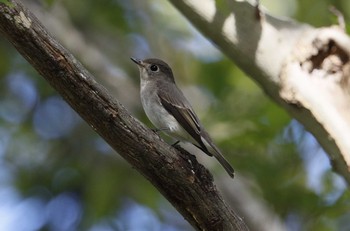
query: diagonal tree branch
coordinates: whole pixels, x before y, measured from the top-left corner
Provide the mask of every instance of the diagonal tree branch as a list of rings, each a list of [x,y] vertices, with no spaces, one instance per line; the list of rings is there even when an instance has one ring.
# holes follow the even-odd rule
[[[163,194],[195,229],[200,230],[248,230],[241,218],[223,201],[222,197],[215,187],[211,174],[189,154],[182,150],[178,150],[166,144],[155,134],[130,115],[123,106],[110,96],[104,88],[97,83],[89,72],[66,50],[57,42],[49,34],[38,21],[35,16],[16,0],[0,1],[0,31],[28,61],[72,107],[75,111],[123,157],[138,171],[143,175]]]
[[[312,133],[327,153],[334,170],[343,177],[350,185],[350,93],[349,89],[350,77],[350,39],[341,28],[335,26],[328,28],[316,28],[290,20],[273,17],[257,8],[246,1],[228,0],[217,1],[209,0],[169,0],[189,21],[209,39],[213,41],[220,49],[254,80],[258,83],[265,92],[269,96],[295,118],[304,125],[306,129]]]

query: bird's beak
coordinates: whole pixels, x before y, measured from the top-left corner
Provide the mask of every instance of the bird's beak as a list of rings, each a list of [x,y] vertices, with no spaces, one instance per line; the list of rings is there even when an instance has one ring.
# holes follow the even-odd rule
[[[142,61],[142,60],[131,57],[130,59],[140,67],[144,67],[144,65]]]

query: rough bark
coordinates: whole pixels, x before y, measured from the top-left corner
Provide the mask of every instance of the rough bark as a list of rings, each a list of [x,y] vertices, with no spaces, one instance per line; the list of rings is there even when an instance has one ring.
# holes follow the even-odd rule
[[[276,18],[271,16],[245,1],[226,0],[222,1],[204,0],[169,0],[185,17],[223,52],[254,80],[258,83],[265,92],[269,96],[301,123],[312,133],[327,153],[334,170],[350,184],[350,106],[349,75],[350,39],[340,27],[336,26],[325,28],[316,28],[290,20]]]
[[[33,14],[17,1],[0,1],[0,33],[9,40],[22,55],[72,107],[76,112],[123,157],[138,171],[148,179],[174,206],[195,229],[200,230],[248,230],[241,218],[223,201],[222,197],[215,187],[211,174],[190,155],[180,148],[176,149],[168,145],[160,139],[158,135],[143,126],[140,122],[133,118],[121,104],[110,96],[104,88],[95,81],[93,77],[74,57],[49,35]]]

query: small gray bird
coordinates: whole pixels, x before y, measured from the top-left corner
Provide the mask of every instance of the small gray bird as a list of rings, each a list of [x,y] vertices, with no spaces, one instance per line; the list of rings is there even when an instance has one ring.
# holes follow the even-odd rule
[[[193,109],[188,101],[175,83],[174,77],[171,69],[168,64],[161,60],[157,59],[149,59],[141,60],[134,58],[130,59],[137,64],[140,72],[141,86],[140,92],[142,105],[147,116],[153,124],[158,130],[163,131],[170,136],[182,141],[190,142],[199,148],[204,152],[210,156],[214,156],[220,163],[231,177],[234,178],[234,170],[221,153],[219,149],[215,145],[209,135],[204,129]]]

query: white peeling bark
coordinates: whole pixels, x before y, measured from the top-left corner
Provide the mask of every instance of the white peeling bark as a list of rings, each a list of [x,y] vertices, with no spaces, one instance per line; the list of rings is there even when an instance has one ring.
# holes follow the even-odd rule
[[[350,54],[350,38],[338,27],[316,28],[287,19],[279,19],[261,11],[246,1],[239,1],[229,0],[225,1],[203,0],[169,0],[188,20],[208,38],[213,41],[216,45],[244,71],[261,86],[264,91],[275,101],[306,127],[315,137],[328,154],[334,169],[350,183],[350,103],[349,84],[350,64],[349,60]]]

